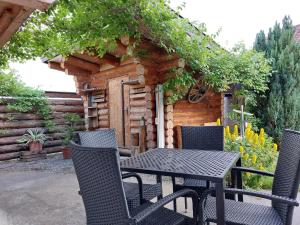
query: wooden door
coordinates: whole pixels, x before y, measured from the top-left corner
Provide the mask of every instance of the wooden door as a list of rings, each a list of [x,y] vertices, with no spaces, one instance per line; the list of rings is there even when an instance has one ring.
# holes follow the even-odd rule
[[[109,104],[110,124],[110,128],[114,128],[116,131],[118,146],[129,147],[130,145],[130,136],[129,113],[129,89],[128,85],[122,85],[122,81],[128,81],[128,76],[123,76],[109,80]]]

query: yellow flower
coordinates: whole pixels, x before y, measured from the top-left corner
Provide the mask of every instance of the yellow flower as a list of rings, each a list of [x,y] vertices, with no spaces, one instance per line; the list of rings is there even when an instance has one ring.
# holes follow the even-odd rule
[[[265,169],[261,164],[259,167],[259,170],[264,171]]]
[[[246,176],[248,179],[251,175],[251,173],[247,172],[246,171]]]
[[[254,136],[252,138],[254,139],[252,140],[254,145],[258,145],[258,142],[259,138],[258,134],[254,134]]]
[[[255,133],[253,133],[255,132],[251,130],[249,133],[248,138],[248,142],[252,142],[253,144],[253,138]]]
[[[249,135],[251,131],[251,129],[250,128],[246,128],[245,133],[246,134],[248,134]]]
[[[256,164],[257,159],[257,155],[255,153],[252,157],[252,163],[255,164]]]
[[[279,150],[278,149],[278,145],[275,143],[274,142],[273,149],[275,151]]]
[[[226,128],[224,128],[224,137],[226,138],[227,137]]]
[[[249,142],[250,138],[250,135],[251,131],[248,127],[245,131],[245,137],[248,142]]]
[[[251,123],[247,123],[246,129],[247,128],[249,128],[251,131],[252,127]]]
[[[234,135],[237,136],[238,136],[238,125],[234,125]]]
[[[241,156],[243,156],[244,152],[244,148],[245,147],[241,146],[239,148]]]
[[[264,137],[264,129],[262,127],[260,130],[260,135],[259,133],[260,138]]]
[[[246,162],[248,160],[249,156],[249,154],[247,152],[246,154],[244,154],[243,158]]]
[[[219,126],[221,125],[221,121],[219,117],[216,122],[218,127]]]
[[[226,130],[226,134],[229,138],[230,132],[230,127],[228,126],[227,125],[225,129]]]
[[[264,136],[260,136],[259,139],[260,145],[264,145],[265,143],[265,137]]]
[[[236,140],[236,138],[235,134],[232,134],[231,136],[231,140],[234,141]]]

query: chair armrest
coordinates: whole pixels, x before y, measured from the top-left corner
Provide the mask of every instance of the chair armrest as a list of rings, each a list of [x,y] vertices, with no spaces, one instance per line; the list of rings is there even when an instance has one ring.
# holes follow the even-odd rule
[[[271,200],[277,202],[286,204],[292,206],[299,206],[299,204],[296,200],[280,196],[270,194],[266,193],[259,192],[250,190],[245,190],[229,188],[227,188],[223,191],[226,193],[235,194],[249,195],[250,196],[258,197]]]
[[[140,203],[142,204],[144,202],[143,193],[143,183],[141,178],[138,174],[134,173],[124,173],[126,174],[122,174],[122,179],[124,179],[132,177],[136,178],[138,183],[139,189]]]
[[[255,174],[267,176],[274,177],[274,174],[269,172],[257,170],[252,168],[240,167],[233,167],[232,170],[236,170],[244,172],[255,173]]]
[[[142,203],[144,202],[143,193],[143,188],[142,184],[143,185],[141,177],[138,174],[134,173],[124,173],[126,174],[122,174],[122,179],[130,178],[131,177],[135,177],[137,179],[139,187],[140,198],[140,202]],[[80,189],[78,192],[79,195],[82,195]]]
[[[171,202],[175,199],[180,197],[184,197],[187,196],[192,198],[193,200],[193,218],[195,222],[196,225],[197,221],[197,216],[199,209],[199,197],[196,191],[189,189],[184,189],[177,192],[171,194],[163,198],[146,209],[139,213],[134,217],[133,218],[137,224],[141,222],[153,213],[155,212],[167,204]]]
[[[120,156],[131,157],[132,155],[132,150],[128,149],[129,148],[118,147],[118,149]]]

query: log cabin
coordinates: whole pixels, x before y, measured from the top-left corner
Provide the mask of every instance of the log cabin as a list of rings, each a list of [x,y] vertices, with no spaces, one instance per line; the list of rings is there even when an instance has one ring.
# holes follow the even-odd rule
[[[0,0],[0,48],[4,46],[4,44],[8,42],[13,34],[14,34],[29,17],[34,10],[39,10],[44,11],[48,9],[50,5],[55,1],[53,0]]]
[[[144,37],[136,51],[148,52],[142,56],[129,56],[128,52],[131,40],[129,37],[121,37],[117,42],[117,48],[113,51],[107,53],[102,57],[93,56],[86,53],[74,54],[66,58],[60,56],[44,61],[52,69],[62,71],[69,75],[74,76],[77,91],[84,101],[85,117],[87,130],[93,130],[101,128],[112,128],[116,130],[118,145],[127,148],[136,149],[140,152],[157,147],[166,147],[171,148],[176,147],[176,127],[183,125],[202,125],[213,123],[219,118],[223,118],[224,110],[224,94],[215,92],[199,83],[192,87],[187,96],[174,104],[167,103],[162,84],[169,78],[176,75],[169,71],[188,67],[187,63],[175,53],[169,54],[149,39]]]

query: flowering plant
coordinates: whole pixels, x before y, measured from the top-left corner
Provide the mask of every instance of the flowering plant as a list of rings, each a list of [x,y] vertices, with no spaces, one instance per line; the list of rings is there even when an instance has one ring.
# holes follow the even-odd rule
[[[251,124],[248,124],[246,128],[244,137],[239,136],[239,129],[238,125],[234,125],[233,131],[229,126],[224,127],[225,146],[225,150],[228,151],[240,152],[242,159],[242,166],[247,167],[253,168],[264,171],[274,172],[278,156],[278,148],[277,144],[273,142],[273,139],[266,134],[263,128],[261,128],[259,134],[252,130]],[[271,180],[262,176],[249,173],[245,173],[243,176],[243,179],[245,187],[256,188],[270,188],[269,182]]]

